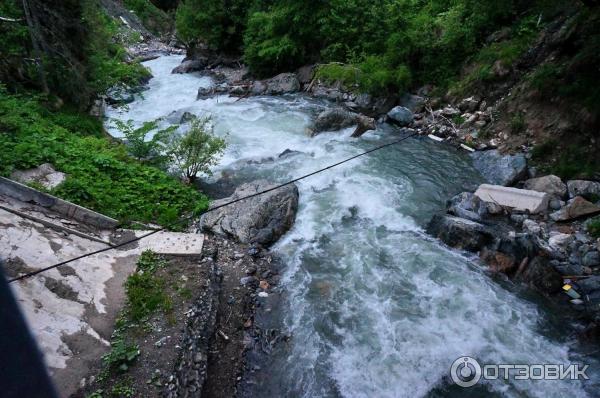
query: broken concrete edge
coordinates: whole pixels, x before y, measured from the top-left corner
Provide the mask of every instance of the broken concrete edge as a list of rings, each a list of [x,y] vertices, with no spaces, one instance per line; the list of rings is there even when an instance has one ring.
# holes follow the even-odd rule
[[[4,177],[0,177],[0,193],[24,202],[32,203],[48,209],[67,217],[76,220],[85,224],[103,229],[114,229],[118,226],[119,222],[114,219],[91,210],[35,189]]]
[[[506,187],[497,185],[481,184],[475,193],[482,201],[494,203],[504,207],[509,207],[517,210],[528,211],[533,214],[541,212],[546,210],[550,199],[550,195],[540,192],[515,188]]]
[[[105,244],[108,246],[112,246],[113,245],[109,242],[101,239],[84,233],[55,223],[50,222],[34,216],[0,205],[0,209],[14,214],[20,217],[28,219],[41,224],[47,227],[65,232],[69,234],[73,234],[86,239]]]

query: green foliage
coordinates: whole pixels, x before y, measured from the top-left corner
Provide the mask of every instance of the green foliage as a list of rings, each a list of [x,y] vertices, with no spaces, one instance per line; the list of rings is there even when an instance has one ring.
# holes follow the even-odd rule
[[[122,44],[112,38],[119,36],[119,25],[107,15],[94,2],[86,2],[83,18],[86,24],[92,28],[94,33],[86,43],[86,52],[88,56],[88,70],[87,77],[90,88],[97,93],[104,93],[110,88],[118,85],[135,86],[152,76],[148,69],[138,63],[125,63],[126,53]]]
[[[600,172],[600,161],[594,148],[590,148],[585,145],[581,145],[576,142],[573,142],[564,147],[558,145],[557,141],[549,140],[544,143],[536,146],[532,149],[532,158],[541,171],[557,175],[563,179],[580,178],[587,178],[592,177]]]
[[[131,119],[126,122],[115,119],[114,123],[116,127],[126,138],[126,145],[131,155],[139,161],[144,161],[157,166],[164,166],[169,159],[164,153],[166,142],[171,135],[179,126],[173,125],[163,129],[158,129],[159,119],[143,123],[141,127],[136,128]],[[152,138],[148,139],[148,134],[152,134]]]
[[[395,90],[400,91],[405,89],[409,86],[411,79],[410,72],[407,67],[402,65],[395,68],[390,67],[383,57],[369,56],[363,61],[356,65],[350,64],[333,63],[320,65],[317,69],[315,76],[325,82],[330,83],[340,82],[347,89],[358,92],[366,92],[374,94],[381,94],[390,90]]]
[[[110,397],[117,398],[133,398],[135,395],[135,389],[133,385],[133,380],[129,377],[116,383],[111,389],[110,393]]]
[[[106,369],[110,372],[126,372],[129,368],[135,361],[140,354],[139,346],[137,345],[128,343],[123,340],[116,340],[111,342],[111,349],[109,353],[105,354],[102,358],[103,363]]]
[[[171,28],[171,22],[169,16],[162,10],[157,7],[149,0],[124,0],[123,2],[126,8],[134,12],[139,17],[146,28],[154,33],[160,34],[167,33]]]
[[[249,2],[244,0],[187,0],[181,2],[176,14],[176,26],[179,38],[190,47],[194,47],[201,43],[205,43],[214,49],[227,52],[232,51],[238,51],[242,41],[242,33],[245,28]]]
[[[171,300],[164,292],[164,281],[156,277],[150,272],[139,272],[130,276],[125,284],[128,300],[128,307],[127,312],[128,316],[132,321],[137,322],[141,321],[145,319],[156,311],[160,309],[168,313],[172,308],[172,304]]]
[[[34,51],[29,33],[28,25],[24,21],[20,0],[7,0],[0,3],[0,15],[20,19],[20,22],[0,22],[0,78],[13,92],[25,89],[44,89],[44,81],[51,94],[57,96],[81,109],[87,107],[94,96],[117,84],[136,85],[150,76],[149,71],[138,63],[125,63],[125,52],[121,44],[116,38],[122,36],[119,25],[101,9],[97,0],[73,0],[57,2],[46,2],[43,14],[38,9],[36,16],[40,24],[39,30],[34,36],[42,53]]]
[[[596,217],[587,222],[586,227],[586,228],[590,235],[594,238],[600,238],[600,217]]]
[[[172,308],[172,302],[169,296],[165,292],[165,281],[156,275],[156,271],[166,265],[165,260],[151,251],[145,251],[140,257],[138,261],[136,273],[129,276],[125,284],[127,303],[124,315],[129,322],[138,323],[146,319],[158,310],[168,313]]]
[[[145,250],[138,259],[137,264],[137,270],[139,271],[152,273],[156,271],[157,269],[162,268],[166,265],[166,260],[154,252],[150,250]]]
[[[266,75],[270,74],[275,71],[292,69],[300,64],[308,55],[306,49],[298,37],[298,32],[291,31],[297,26],[290,26],[290,21],[294,19],[293,8],[285,7],[279,7],[270,11],[253,13],[250,17],[244,37],[244,59],[256,73]]]
[[[186,186],[157,168],[141,164],[130,157],[125,146],[112,141],[104,137],[99,123],[88,116],[76,114],[70,111],[53,112],[46,109],[37,97],[9,95],[5,90],[0,89],[0,143],[3,149],[0,153],[0,175],[7,176],[14,170],[32,168],[44,163],[52,163],[56,169],[69,174],[66,182],[52,190],[53,194],[126,222],[132,220],[167,224],[192,211],[201,211],[207,207],[208,201],[206,197]]]
[[[182,176],[193,182],[199,173],[211,175],[211,166],[217,165],[219,157],[224,151],[226,147],[226,143],[224,139],[214,135],[212,123],[209,117],[192,120],[189,130],[185,133],[181,135],[174,135],[169,144],[167,152],[173,165],[178,169]]]

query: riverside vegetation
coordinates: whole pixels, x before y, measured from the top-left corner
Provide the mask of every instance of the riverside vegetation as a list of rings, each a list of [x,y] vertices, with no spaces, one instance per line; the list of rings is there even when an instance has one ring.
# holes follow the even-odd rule
[[[205,172],[225,145],[223,140],[211,137],[204,123],[182,135],[173,134],[177,126],[157,131],[157,121],[150,121],[139,128],[124,124],[119,125],[128,139],[127,146],[110,138],[104,131],[101,121],[86,112],[95,98],[115,87],[134,87],[148,80],[151,75],[141,64],[131,61],[124,47],[136,40],[135,32],[124,30],[93,0],[63,2],[53,5],[35,1],[24,2],[33,16],[28,25],[20,2],[8,1],[0,3],[0,15],[11,20],[0,24],[0,143],[3,148],[0,158],[0,175],[8,176],[17,169],[28,169],[48,162],[68,175],[66,182],[52,189],[50,193],[116,218],[125,224],[131,221],[153,222],[168,226],[183,215],[198,214],[208,207],[208,197],[179,181],[176,175],[169,172],[168,159],[175,155],[183,173],[189,169]],[[127,5],[138,11],[155,10],[148,18],[155,20],[157,15],[167,16],[147,2],[129,1]],[[148,133],[156,133],[156,139],[145,142]],[[195,146],[200,139],[205,146]]]

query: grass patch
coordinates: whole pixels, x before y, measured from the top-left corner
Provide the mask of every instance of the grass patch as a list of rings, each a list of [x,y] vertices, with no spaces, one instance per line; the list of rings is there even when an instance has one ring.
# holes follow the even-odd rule
[[[363,59],[360,63],[354,64],[350,64],[334,63],[319,65],[316,71],[315,77],[328,84],[340,83],[345,89],[358,93],[362,93],[381,94],[382,92],[397,91],[401,91],[407,88],[411,81],[411,75],[409,69],[403,65],[396,67],[391,67],[385,59],[385,57],[369,56]]]
[[[126,303],[117,320],[114,331],[111,337],[111,351],[102,357],[103,369],[100,375],[100,380],[105,380],[112,375],[117,375],[127,372],[141,354],[139,345],[130,342],[131,331],[143,329],[149,317],[160,311],[168,315],[172,309],[172,303],[171,299],[164,289],[165,285],[164,280],[156,275],[157,271],[167,265],[166,259],[147,249],[141,254],[136,265],[136,272],[129,276],[125,283]]]
[[[552,139],[542,144],[535,146],[532,151],[532,159],[540,171],[556,175],[564,179],[579,178],[590,178],[600,172],[600,160],[594,150],[587,147],[574,143],[564,147],[559,146],[557,142]]]
[[[15,169],[28,169],[44,163],[52,163],[57,170],[67,173],[68,177],[64,183],[52,190],[52,194],[115,218],[124,223],[131,221],[152,222],[164,225],[175,222],[184,214],[197,213],[207,208],[208,198],[165,172],[154,167],[140,163],[129,155],[125,146],[106,137],[103,132],[101,123],[92,117],[78,113],[68,108],[60,111],[50,111],[44,105],[44,98],[30,95],[10,95],[0,87],[0,145],[3,149],[0,153],[0,175],[9,176]]]
[[[513,115],[513,116],[510,121],[510,125],[511,133],[515,135],[518,135],[524,133],[527,127],[523,113],[519,112],[518,112]]]
[[[494,64],[498,62],[502,67],[510,69],[514,64],[530,47],[541,27],[537,25],[534,19],[530,18],[525,18],[512,28],[511,38],[499,42],[495,42],[484,46],[471,58],[470,63],[473,65],[470,72],[461,79],[451,85],[451,91],[460,95],[464,95],[475,87],[489,84],[502,79],[494,72]]]

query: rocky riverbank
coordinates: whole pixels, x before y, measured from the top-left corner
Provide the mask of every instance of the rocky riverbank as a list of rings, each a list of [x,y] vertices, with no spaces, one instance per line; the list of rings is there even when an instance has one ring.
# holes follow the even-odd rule
[[[498,116],[498,110],[479,97],[467,97],[453,104],[443,102],[438,98],[428,98],[429,91],[426,86],[414,94],[407,94],[399,98],[378,98],[345,90],[340,84],[329,85],[315,77],[314,67],[308,65],[294,73],[284,73],[267,80],[252,80],[246,69],[232,64],[211,66],[207,60],[197,65],[188,60],[182,64],[183,69],[192,68],[215,77],[218,84],[211,88],[199,90],[198,99],[221,93],[243,97],[259,95],[279,95],[299,92],[336,102],[338,107],[327,110],[317,116],[307,134],[315,135],[321,132],[357,126],[352,138],[376,128],[376,123],[390,123],[401,128],[407,133],[415,133],[470,153],[475,167],[492,186],[481,186],[477,193],[465,192],[449,200],[446,215],[435,215],[427,230],[450,246],[478,253],[491,272],[504,274],[517,283],[524,283],[543,294],[568,305],[587,323],[586,331],[595,330],[600,321],[600,241],[589,234],[591,218],[600,212],[600,182],[573,180],[564,182],[557,176],[543,175],[530,165],[531,147],[524,146],[516,151],[508,134],[488,135]]]

